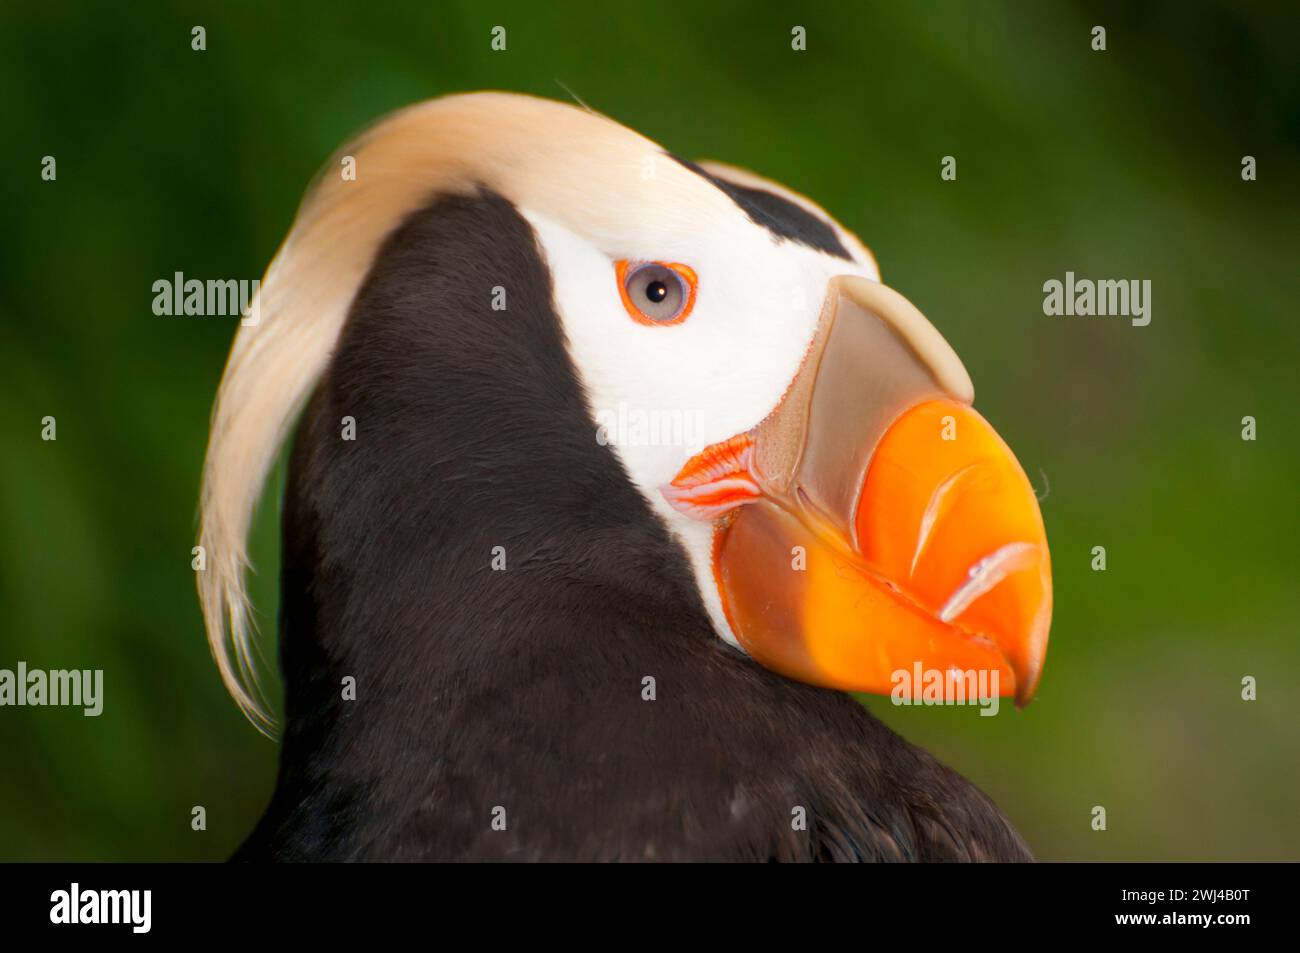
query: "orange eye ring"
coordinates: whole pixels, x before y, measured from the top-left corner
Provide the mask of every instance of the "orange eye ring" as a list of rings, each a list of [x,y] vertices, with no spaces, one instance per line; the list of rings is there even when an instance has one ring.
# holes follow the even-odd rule
[[[693,269],[684,264],[672,262],[617,260],[615,264],[617,284],[621,300],[629,316],[639,324],[658,327],[682,324],[693,310],[697,294],[698,278]],[[661,266],[674,272],[683,282],[686,292],[685,302],[677,315],[670,320],[656,320],[643,313],[629,295],[627,289],[627,279],[630,272],[639,267],[652,264]]]

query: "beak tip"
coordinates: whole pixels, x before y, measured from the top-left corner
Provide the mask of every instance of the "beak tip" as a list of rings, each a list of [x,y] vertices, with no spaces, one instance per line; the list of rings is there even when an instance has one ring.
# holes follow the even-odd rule
[[[1018,686],[1015,698],[1015,706],[1017,710],[1024,710],[1033,699],[1036,693],[1036,685],[1032,685],[1023,691]]]

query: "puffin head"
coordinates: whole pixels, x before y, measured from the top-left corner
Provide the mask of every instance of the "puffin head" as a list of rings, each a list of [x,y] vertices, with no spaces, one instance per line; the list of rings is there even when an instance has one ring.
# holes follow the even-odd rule
[[[973,407],[973,384],[957,355],[914,305],[882,283],[875,261],[861,242],[810,200],[751,173],[719,164],[687,162],[605,117],[566,104],[510,94],[479,93],[435,99],[385,118],[344,148],[313,185],[265,278],[250,322],[238,332],[217,398],[204,477],[200,539],[210,563],[198,584],[212,649],[228,686],[246,712],[265,724],[250,652],[244,541],[266,473],[301,409],[326,375],[349,373],[349,324],[360,307],[395,316],[411,298],[395,292],[376,304],[383,255],[418,254],[393,243],[411,217],[437,200],[491,201],[524,223],[545,276],[542,288],[467,252],[439,258],[428,282],[461,281],[484,305],[472,331],[482,353],[511,336],[512,311],[543,310],[553,317],[584,406],[581,433],[565,434],[616,458],[619,472],[682,550],[715,636],[779,674],[825,687],[888,694],[901,670],[997,671],[999,691],[1024,705],[1035,692],[1046,649],[1051,610],[1050,566],[1044,528],[1032,487],[1008,447]],[[491,358],[506,366],[531,360],[515,339]],[[444,482],[440,493],[494,479],[480,461],[463,483]],[[450,364],[437,372],[443,379],[472,377]],[[538,391],[531,413],[550,398]],[[466,382],[464,406],[477,399]]]

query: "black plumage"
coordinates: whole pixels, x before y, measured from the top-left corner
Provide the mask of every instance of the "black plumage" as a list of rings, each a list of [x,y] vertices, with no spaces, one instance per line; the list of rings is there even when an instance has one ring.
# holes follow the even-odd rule
[[[236,860],[1022,860],[1029,850],[994,804],[972,784],[887,728],[848,695],[795,682],[761,668],[715,636],[683,553],[597,435],[552,302],[549,270],[529,225],[505,199],[484,190],[475,196],[440,196],[389,236],[355,300],[335,354],[297,430],[283,512],[281,654],[286,700],[281,766],[273,801]],[[508,310],[491,309],[495,286],[508,289]],[[339,439],[343,416],[356,419],[356,440]],[[357,700],[342,700],[343,677],[356,678]],[[506,570],[492,569],[493,547],[505,547]],[[645,677],[655,679],[655,701],[642,698]],[[807,830],[791,823],[803,808]]]
[[[778,240],[791,240],[843,260],[852,262],[852,257],[830,224],[791,201],[769,190],[747,186],[710,173],[696,163],[672,155],[673,160],[710,183],[724,193],[744,212],[751,221],[767,230]]]

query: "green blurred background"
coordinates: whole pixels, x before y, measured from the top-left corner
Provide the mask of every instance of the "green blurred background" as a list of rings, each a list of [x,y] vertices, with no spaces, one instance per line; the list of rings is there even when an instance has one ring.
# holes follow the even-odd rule
[[[988,790],[1044,859],[1300,859],[1297,541],[1297,175],[1300,171],[1300,21],[1295,4],[828,3],[707,5],[686,1],[641,6],[478,3],[209,5],[148,11],[129,5],[5,5],[0,20],[3,227],[0,231],[0,666],[104,668],[105,714],[87,719],[76,709],[0,709],[0,859],[224,859],[251,827],[271,792],[277,752],[228,701],[207,652],[189,563],[208,414],[236,319],[154,316],[151,283],[179,271],[198,278],[258,278],[282,238],[309,177],[344,138],[389,109],[447,92],[492,87],[567,98],[564,89],[685,156],[721,158],[778,179],[820,201],[876,251],[885,278],[934,319],[972,370],[981,408],[1012,445],[1040,490],[1054,558],[1057,609],[1041,695],[1026,711],[982,719],[972,710],[870,708]],[[1082,277],[1151,279],[1153,322],[1043,316],[1042,282],[1070,270]],[[273,632],[277,550],[273,486],[255,532],[256,604]],[[507,27],[507,52],[489,50],[492,26]],[[957,157],[958,181],[940,181],[942,156]],[[1258,182],[1241,181],[1241,157],[1257,157]],[[1092,25],[1107,27],[1107,52],[1090,50]],[[1258,701],[1240,700],[1242,676],[1258,678]],[[58,442],[39,439],[43,416],[57,417]],[[191,831],[191,806],[207,807],[208,830]],[[807,52],[790,50],[793,25],[807,27]],[[39,178],[43,155],[57,157],[57,182]],[[1258,418],[1258,441],[1241,440],[1242,416]],[[1107,808],[1108,831],[1090,830],[1093,805]],[[190,28],[206,26],[207,51],[191,51]],[[1090,570],[1095,545],[1107,547],[1108,570]]]

